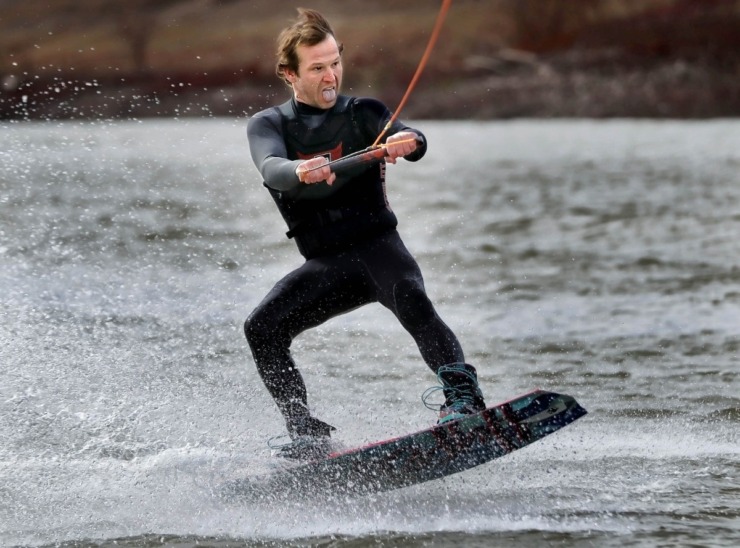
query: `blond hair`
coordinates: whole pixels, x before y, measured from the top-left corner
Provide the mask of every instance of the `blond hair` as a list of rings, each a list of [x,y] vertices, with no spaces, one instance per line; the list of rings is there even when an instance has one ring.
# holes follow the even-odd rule
[[[336,39],[333,29],[324,16],[314,9],[298,8],[299,17],[293,24],[282,30],[278,38],[276,73],[282,80],[289,84],[285,74],[287,69],[297,74],[299,62],[297,51],[297,46],[312,46],[322,42],[329,34]],[[340,55],[343,50],[343,44],[338,44]]]

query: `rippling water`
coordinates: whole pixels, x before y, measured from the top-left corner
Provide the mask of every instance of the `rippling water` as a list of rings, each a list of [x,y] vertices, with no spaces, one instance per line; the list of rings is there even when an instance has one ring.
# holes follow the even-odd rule
[[[225,503],[212,490],[222,479],[269,470],[273,464],[265,440],[284,431],[276,410],[259,382],[241,331],[244,318],[278,278],[301,261],[248,157],[244,120],[171,121],[4,124],[0,134],[0,544],[83,546],[521,546],[737,546],[740,540],[740,122],[522,121],[499,123],[418,123],[432,144],[423,162],[389,167],[389,190],[406,242],[418,258],[440,313],[458,334],[492,404],[537,386],[575,395],[591,414],[556,435],[503,459],[449,479],[373,497],[282,505]],[[293,351],[302,367],[316,414],[338,427],[342,443],[353,445],[422,428],[435,419],[420,403],[420,393],[433,382],[411,340],[382,307],[370,305],[297,338]]]

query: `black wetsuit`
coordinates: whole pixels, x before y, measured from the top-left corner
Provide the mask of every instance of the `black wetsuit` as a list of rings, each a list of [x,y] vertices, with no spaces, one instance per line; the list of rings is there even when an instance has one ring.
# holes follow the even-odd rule
[[[425,291],[421,271],[395,229],[397,221],[387,202],[385,191],[385,163],[381,162],[339,173],[333,185],[300,183],[294,169],[303,159],[326,153],[332,160],[371,145],[390,117],[388,109],[376,100],[340,96],[334,108],[324,111],[294,101],[260,112],[249,120],[248,133],[251,155],[289,228],[288,236],[294,238],[307,261],[277,283],[246,321],[245,332],[260,375],[284,416],[291,436],[312,433],[304,420],[309,415],[305,384],[290,355],[291,342],[300,333],[338,315],[372,302],[379,302],[392,311],[416,342],[425,361],[433,371],[446,364],[465,361],[458,339],[437,314]],[[388,134],[411,130],[418,135],[422,144],[406,160],[419,160],[426,151],[426,142],[420,132],[395,121]]]

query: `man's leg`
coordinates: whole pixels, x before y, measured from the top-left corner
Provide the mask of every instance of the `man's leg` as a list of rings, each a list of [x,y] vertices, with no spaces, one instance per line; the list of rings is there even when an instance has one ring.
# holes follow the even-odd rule
[[[464,362],[464,354],[457,337],[437,313],[425,290],[422,274],[416,262],[403,243],[398,234],[394,231],[376,241],[361,254],[364,264],[374,283],[378,301],[391,310],[403,326],[413,337],[425,362],[436,373],[440,366],[451,363]]]
[[[318,325],[337,315],[346,312],[371,301],[369,287],[361,274],[347,257],[341,256],[336,258],[310,260],[278,282],[245,322],[245,331],[259,374],[284,417],[291,437],[306,435],[329,435],[329,426],[311,417],[308,408],[305,383],[292,358],[290,348],[293,339],[302,332]]]
[[[393,312],[418,345],[421,355],[429,367],[437,374],[446,398],[440,409],[440,422],[457,419],[466,414],[477,412],[485,408],[483,396],[479,388],[475,367],[465,363],[464,353],[456,336],[438,315],[425,291],[422,276],[418,265],[397,234],[392,235],[377,242],[374,248],[368,248],[368,253],[364,255],[366,265],[377,288],[378,300]]]

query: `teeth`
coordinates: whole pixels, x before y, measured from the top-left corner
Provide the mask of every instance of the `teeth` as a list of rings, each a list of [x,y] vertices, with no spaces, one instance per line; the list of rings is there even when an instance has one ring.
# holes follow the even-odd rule
[[[332,88],[333,89],[326,89],[322,91],[322,93],[324,101],[329,102],[335,100],[336,96],[336,90]]]

